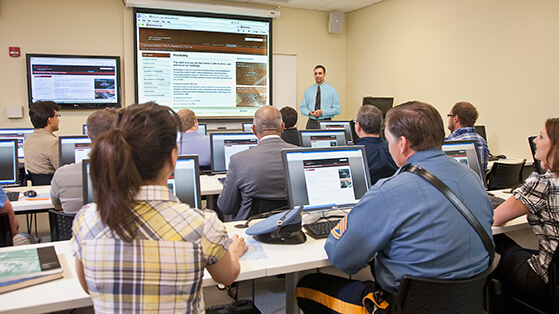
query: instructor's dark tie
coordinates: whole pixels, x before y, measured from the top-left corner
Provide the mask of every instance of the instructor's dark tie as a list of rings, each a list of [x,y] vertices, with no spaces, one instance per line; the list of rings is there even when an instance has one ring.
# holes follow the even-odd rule
[[[316,95],[314,111],[320,110],[321,108],[321,95],[320,86],[318,86]]]

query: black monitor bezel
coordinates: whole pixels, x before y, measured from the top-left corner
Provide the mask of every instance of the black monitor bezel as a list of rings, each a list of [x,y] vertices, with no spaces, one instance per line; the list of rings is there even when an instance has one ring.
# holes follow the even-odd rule
[[[344,145],[340,145],[337,147],[346,146],[347,146],[347,140],[345,137],[345,130],[331,130],[313,129],[307,129],[303,130],[298,130],[298,137],[299,143],[301,147],[311,147],[309,146],[303,146],[303,133],[307,132],[318,133],[326,133],[337,132],[341,132],[343,136],[343,141]]]
[[[355,122],[352,120],[321,120],[320,122],[319,120],[319,125],[321,128],[321,130],[333,130],[331,129],[322,129],[322,125],[324,124],[335,123],[341,123],[341,122],[350,124],[349,125],[349,136],[350,134],[349,140],[347,137],[345,142],[349,145],[355,143],[357,139],[355,135],[356,135],[355,130],[355,126],[354,128]]]
[[[211,172],[217,174],[222,173],[226,173],[227,169],[224,170],[220,169],[216,170],[215,168],[214,157],[214,136],[229,135],[240,135],[244,136],[252,134],[257,140],[258,143],[259,141],[258,137],[252,133],[246,133],[248,132],[243,133],[235,132],[221,132],[219,133],[211,133],[210,136],[210,147],[211,153],[210,151],[211,167]]]
[[[63,163],[63,159],[61,158],[62,154],[62,143],[63,139],[74,138],[85,138],[89,139],[90,138],[86,135],[62,135],[58,137],[58,150],[59,156],[58,154],[59,160],[59,167],[61,167],[66,164]],[[74,164],[75,162],[75,153],[74,155]],[[91,144],[91,139],[90,142]]]
[[[18,162],[19,164],[18,157],[18,143],[17,139],[0,139],[0,142],[9,142],[13,143],[14,151],[12,156],[14,157],[13,164],[13,169],[14,179],[12,183],[12,181],[3,183],[0,183],[1,186],[14,186],[18,185],[19,181],[18,170]]]

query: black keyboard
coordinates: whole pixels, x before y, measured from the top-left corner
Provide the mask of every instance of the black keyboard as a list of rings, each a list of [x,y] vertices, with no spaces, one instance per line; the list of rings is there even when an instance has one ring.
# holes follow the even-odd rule
[[[7,195],[9,200],[11,201],[9,202],[13,202],[18,201],[19,197],[19,192],[15,191],[17,192],[6,192]]]
[[[489,196],[489,197],[494,209],[498,207],[500,205],[506,200],[504,199],[496,196],[490,195]]]
[[[339,223],[341,219],[334,219],[336,220],[321,221],[303,225],[307,233],[308,234],[312,237],[316,239],[327,238],[331,230],[332,229]]]

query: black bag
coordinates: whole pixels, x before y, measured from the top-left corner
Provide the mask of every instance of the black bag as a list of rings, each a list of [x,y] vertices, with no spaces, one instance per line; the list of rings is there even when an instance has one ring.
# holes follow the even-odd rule
[[[232,303],[217,305],[207,308],[206,311],[207,314],[261,314],[260,310],[256,306],[252,300],[243,299]]]

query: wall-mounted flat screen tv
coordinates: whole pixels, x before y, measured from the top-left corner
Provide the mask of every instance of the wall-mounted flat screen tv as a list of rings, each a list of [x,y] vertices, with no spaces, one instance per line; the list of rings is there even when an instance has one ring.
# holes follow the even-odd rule
[[[56,55],[52,54],[26,54],[27,65],[28,93],[29,106],[38,101],[53,101],[60,105],[62,109],[93,109],[109,107],[121,108],[120,57],[116,56]]]

